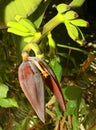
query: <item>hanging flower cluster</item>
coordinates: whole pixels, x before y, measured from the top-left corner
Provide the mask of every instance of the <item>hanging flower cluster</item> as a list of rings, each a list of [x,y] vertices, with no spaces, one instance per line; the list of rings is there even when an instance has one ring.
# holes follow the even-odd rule
[[[57,98],[59,102],[61,108],[64,113],[65,109],[65,102],[61,91],[60,88],[59,84],[55,75],[49,66],[43,60],[36,57],[29,57],[28,53],[26,52],[24,52],[22,53],[23,61],[19,67],[18,72],[19,81],[22,89],[25,95],[35,111],[42,122],[45,122],[45,100],[44,89],[45,83]]]

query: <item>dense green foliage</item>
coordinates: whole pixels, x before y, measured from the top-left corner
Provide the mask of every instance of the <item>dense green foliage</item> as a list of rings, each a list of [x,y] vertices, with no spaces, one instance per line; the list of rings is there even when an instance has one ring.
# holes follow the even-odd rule
[[[96,128],[96,50],[96,35],[95,37],[96,29],[96,21],[90,12],[90,18],[89,17],[84,9],[87,5],[87,2],[84,0],[73,0],[72,2],[69,0],[62,1],[60,2],[56,0],[54,1],[48,0],[44,1],[36,0],[7,0],[4,2],[0,0],[0,130],[64,130],[95,130]],[[63,95],[66,101],[66,112],[62,114],[62,112],[57,101],[53,95],[48,88],[45,88],[45,100],[46,118],[46,122],[44,125],[38,118],[32,107],[29,103],[21,89],[18,79],[18,68],[22,61],[21,53],[25,50],[29,52],[30,56],[35,56],[40,58],[44,58],[47,64],[51,67],[55,74],[60,84]],[[90,19],[93,19],[93,23]]]

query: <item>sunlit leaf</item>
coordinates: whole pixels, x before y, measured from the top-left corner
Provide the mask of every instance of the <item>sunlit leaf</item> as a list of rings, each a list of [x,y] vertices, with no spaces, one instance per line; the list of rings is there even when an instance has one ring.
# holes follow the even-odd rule
[[[33,13],[37,8],[41,1],[42,0],[7,0],[3,2],[0,4],[0,28],[5,28],[7,23],[12,20],[14,20],[15,15],[19,14],[20,15],[26,17]]]
[[[5,108],[14,107],[18,107],[18,105],[15,99],[11,98],[3,99],[5,98],[1,99],[0,100],[0,106]]]
[[[7,85],[6,85],[2,83],[0,83],[0,98],[5,98],[7,95],[8,90],[9,90]]]

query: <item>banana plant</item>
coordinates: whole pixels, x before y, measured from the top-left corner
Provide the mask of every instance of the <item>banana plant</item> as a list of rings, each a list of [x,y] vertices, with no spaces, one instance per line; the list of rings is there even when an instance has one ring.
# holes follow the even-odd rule
[[[9,22],[8,25],[8,32],[10,32],[20,36],[24,37],[24,41],[27,42],[27,43],[24,49],[23,50],[22,57],[23,61],[19,67],[18,72],[19,81],[22,89],[33,108],[42,122],[45,122],[45,108],[44,103],[45,105],[44,90],[45,83],[49,88],[56,96],[62,109],[64,113],[66,109],[65,106],[65,101],[61,91],[60,86],[57,79],[55,75],[51,69],[46,63],[46,62],[42,60],[42,56],[40,53],[39,45],[37,43],[41,41],[45,36],[47,36],[49,41],[50,51],[53,53],[52,51],[56,49],[55,43],[50,35],[52,30],[58,25],[62,23],[64,23],[66,27],[68,33],[71,38],[78,43],[82,45],[85,41],[83,34],[79,28],[79,26],[86,27],[87,27],[88,23],[87,21],[83,20],[78,18],[78,14],[74,11],[70,9],[72,8],[68,5],[64,4],[61,4],[56,7],[56,8],[58,12],[56,16],[55,16],[47,23],[43,26],[42,30],[40,30],[32,23],[27,19],[19,15],[16,15],[15,17],[15,21]],[[35,54],[35,57],[30,57],[29,54],[30,50],[33,50]],[[39,57],[40,55],[40,58],[36,58]]]

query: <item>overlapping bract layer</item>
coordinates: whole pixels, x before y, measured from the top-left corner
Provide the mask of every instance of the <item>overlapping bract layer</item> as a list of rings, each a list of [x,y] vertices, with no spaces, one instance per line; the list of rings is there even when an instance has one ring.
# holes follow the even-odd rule
[[[50,67],[42,60],[35,57],[28,57],[27,60],[23,61],[19,68],[18,73],[18,75],[21,87],[25,95],[29,101],[35,111],[40,119],[41,119],[41,121],[45,122],[45,108],[44,104],[45,106],[44,89],[44,82],[56,96],[58,100],[62,110],[63,110],[64,113],[65,109],[65,103],[62,93],[60,89],[59,84],[56,78],[56,77]]]
[[[25,61],[27,62],[23,62],[20,66],[18,71],[19,81],[23,91],[25,95],[29,101],[35,111],[40,119],[44,122],[45,122],[45,118],[44,105],[44,83],[39,71],[35,65],[30,61]]]

